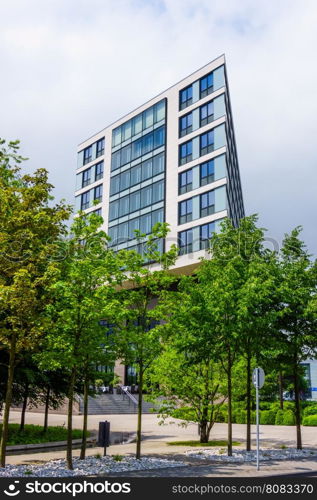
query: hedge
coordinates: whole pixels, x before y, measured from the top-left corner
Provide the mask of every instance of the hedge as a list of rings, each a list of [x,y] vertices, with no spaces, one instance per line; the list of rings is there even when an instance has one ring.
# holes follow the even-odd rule
[[[317,405],[312,405],[305,407],[303,411],[303,417],[317,415]]]
[[[305,426],[317,426],[317,414],[313,415],[309,415],[304,417],[303,420],[302,424]]]

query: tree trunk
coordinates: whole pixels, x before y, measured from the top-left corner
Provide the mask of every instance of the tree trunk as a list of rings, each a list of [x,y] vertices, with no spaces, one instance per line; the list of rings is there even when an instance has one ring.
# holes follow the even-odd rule
[[[48,387],[46,394],[45,402],[45,406],[44,421],[43,433],[44,435],[47,431],[48,427],[48,415],[49,409],[50,391],[50,387]]]
[[[25,388],[24,396],[23,400],[23,404],[21,414],[21,418],[19,431],[22,432],[23,432],[25,425],[25,415],[27,407],[28,395],[29,391],[29,387],[28,383],[26,383]]]
[[[203,420],[199,423],[200,437],[200,443],[208,443],[210,431],[208,431],[208,422],[204,420]]]
[[[72,453],[72,416],[73,410],[74,390],[76,374],[76,367],[72,367],[71,373],[68,394],[68,404],[67,427],[67,451],[66,456],[67,466],[69,470],[73,470]]]
[[[279,397],[280,409],[283,410],[284,408],[283,390],[283,375],[281,370],[280,369],[278,378],[279,390]]]
[[[228,456],[232,456],[232,384],[231,373],[232,369],[231,360],[229,357],[228,361],[227,378],[228,403],[228,443],[227,448],[228,452]]]
[[[16,334],[13,334],[11,341],[10,347],[7,384],[5,400],[5,407],[3,417],[2,435],[1,439],[0,448],[0,466],[5,468],[6,458],[6,447],[8,436],[8,431],[10,408],[12,400],[12,390],[14,374],[14,370],[16,349]]]
[[[87,436],[88,411],[88,401],[89,383],[89,379],[88,374],[87,372],[85,377],[84,384],[84,403],[83,424],[83,430],[80,457],[81,460],[85,459],[86,452]]]
[[[143,389],[143,364],[141,361],[139,364],[139,392],[138,407],[137,428],[136,454],[136,458],[139,459],[141,458],[141,439],[142,417],[142,411]]]
[[[251,356],[249,352],[247,355],[247,370],[246,391],[246,415],[247,419],[246,426],[246,450],[249,451],[251,450]]]
[[[299,386],[298,373],[298,369],[297,358],[294,362],[293,370],[294,380],[295,405],[295,417],[296,429],[297,445],[297,449],[302,449],[301,427],[301,416],[300,407]]]

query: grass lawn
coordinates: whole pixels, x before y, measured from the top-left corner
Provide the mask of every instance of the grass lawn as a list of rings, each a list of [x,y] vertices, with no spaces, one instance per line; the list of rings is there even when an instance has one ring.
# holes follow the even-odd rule
[[[175,446],[182,446],[203,447],[210,447],[227,446],[227,441],[223,440],[214,440],[210,441],[207,443],[202,443],[198,440],[195,440],[191,441],[179,441],[167,442],[168,445]],[[237,441],[232,441],[233,446],[237,446],[241,444],[241,443]]]
[[[67,428],[60,426],[54,426],[48,427],[47,431],[43,434],[43,427],[38,425],[26,424],[23,432],[19,432],[19,424],[9,424],[9,433],[7,445],[13,445],[34,444],[58,441],[65,441],[67,438]],[[82,436],[82,431],[78,429],[72,430],[72,435],[73,439],[80,439]],[[2,424],[0,424],[0,438],[2,433]]]

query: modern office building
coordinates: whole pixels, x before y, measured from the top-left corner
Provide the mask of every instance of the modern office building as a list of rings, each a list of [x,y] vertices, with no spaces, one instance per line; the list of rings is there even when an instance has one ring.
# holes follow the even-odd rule
[[[79,145],[76,192],[76,210],[82,209],[88,213],[96,211],[103,216],[105,229],[112,240],[111,245],[115,248],[138,248],[134,230],[148,234],[157,221],[170,223],[170,232],[163,244],[167,250],[172,243],[179,245],[179,257],[175,266],[179,272],[189,272],[199,263],[199,258],[205,254],[211,234],[218,230],[220,222],[226,217],[230,217],[236,226],[244,215],[244,209],[225,61],[225,57],[221,56],[86,140]]]

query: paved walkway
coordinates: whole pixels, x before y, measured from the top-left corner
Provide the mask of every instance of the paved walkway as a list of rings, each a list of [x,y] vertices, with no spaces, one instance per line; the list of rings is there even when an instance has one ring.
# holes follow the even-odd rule
[[[279,461],[265,462],[258,474],[254,464],[224,464],[186,458],[189,467],[151,471],[135,472],[130,474],[137,476],[182,476],[195,477],[224,476],[228,477],[237,476],[252,476],[278,474],[291,474],[310,471],[317,471],[317,462],[313,460],[287,461]],[[197,424],[190,424],[185,428],[181,427],[175,423],[175,420],[169,419],[165,425],[158,425],[159,420],[156,415],[143,415],[143,438],[142,449],[143,455],[152,456],[165,456],[183,460],[185,451],[193,448],[186,446],[169,446],[166,442],[182,440],[198,440]],[[261,425],[261,445],[266,447],[295,446],[295,440],[296,434],[295,427]],[[131,415],[95,415],[89,416],[88,425],[89,430],[96,431],[100,420],[109,420],[111,424],[111,431],[122,432],[135,432],[136,426],[136,414]],[[65,457],[65,451],[50,451],[45,452],[11,456],[7,458],[7,464],[35,463]],[[317,447],[317,436],[316,427],[302,427],[303,447]],[[108,454],[135,455],[135,443],[120,445],[113,445],[108,448]],[[211,434],[211,439],[226,439],[227,428],[226,424],[215,424]],[[233,439],[241,442],[242,447],[245,443],[245,425],[233,424]],[[28,412],[26,416],[26,423],[42,424],[43,414]],[[66,415],[49,415],[49,425],[66,425]],[[74,428],[81,428],[82,422],[82,416],[74,416]],[[87,455],[94,455],[103,451],[100,447],[87,449]],[[20,412],[11,412],[10,422],[19,422]],[[253,447],[255,445],[255,426],[252,426]],[[74,456],[79,455],[79,450],[74,450]]]

